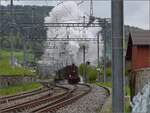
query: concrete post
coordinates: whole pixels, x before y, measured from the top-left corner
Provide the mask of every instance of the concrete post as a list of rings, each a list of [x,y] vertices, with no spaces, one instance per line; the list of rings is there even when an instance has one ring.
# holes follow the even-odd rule
[[[2,16],[2,11],[1,0],[0,1],[0,59],[1,57],[1,51],[2,47],[1,43],[2,45],[2,39],[1,41],[2,35],[2,25],[3,19],[2,18],[3,14]]]
[[[107,77],[106,73],[107,75],[106,71],[107,67],[106,66],[106,56],[107,58],[106,53],[106,20],[104,20],[104,82],[108,81],[107,80],[106,75]]]
[[[11,41],[10,43],[11,47],[10,52],[11,50],[10,55],[10,62],[11,66],[15,67],[14,66],[14,52],[13,54],[14,49],[14,45],[13,41],[14,43],[13,36],[13,26],[11,25],[9,37]]]
[[[10,44],[11,42],[11,47],[10,60],[11,65],[14,66],[14,56],[13,51],[14,51],[13,38],[13,26],[14,28],[13,24],[14,20],[13,22],[13,0],[11,0],[10,3],[11,9],[10,9],[12,21],[11,20],[11,25],[9,37],[10,37],[11,41]]]
[[[113,77],[112,82],[113,82],[112,93],[112,109],[113,113],[123,113],[124,111],[124,101],[123,84],[123,0],[112,0],[111,4],[112,24],[112,73]]]
[[[28,66],[27,65],[27,53],[26,42],[26,38],[27,37],[23,36],[23,45],[24,57],[24,67]]]
[[[97,67],[98,75],[98,80],[100,83],[100,67],[99,54],[99,36],[100,32],[98,32],[97,35],[97,57],[98,69]]]
[[[2,11],[1,0],[0,1],[0,52],[2,47],[1,42],[2,30]],[[1,56],[1,51],[0,53],[0,58]]]
[[[83,74],[84,82],[86,83],[87,82],[86,71],[86,67],[85,54],[85,46],[83,44]]]

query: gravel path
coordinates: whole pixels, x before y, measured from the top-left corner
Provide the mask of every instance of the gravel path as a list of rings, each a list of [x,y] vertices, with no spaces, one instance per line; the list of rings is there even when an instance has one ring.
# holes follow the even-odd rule
[[[105,94],[106,90],[100,87],[93,85],[92,87],[92,91],[88,94],[83,97],[72,104],[58,110],[56,113],[98,113],[100,112],[101,108],[105,101],[107,97]]]

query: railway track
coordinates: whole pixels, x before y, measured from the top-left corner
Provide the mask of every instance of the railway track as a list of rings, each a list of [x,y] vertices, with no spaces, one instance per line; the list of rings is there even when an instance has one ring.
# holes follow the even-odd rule
[[[30,101],[17,105],[13,106],[3,109],[1,109],[1,113],[9,113],[7,112],[15,113],[26,112],[31,113],[35,112],[34,113],[53,112],[62,107],[73,102],[89,92],[90,92],[91,88],[90,86],[83,84],[79,84],[77,85],[71,86],[71,89],[70,87],[62,86],[56,86],[65,90],[62,92],[58,91],[60,92],[53,94],[55,95],[49,95],[42,97],[41,98]]]
[[[50,101],[52,101],[67,94],[70,89],[62,86],[57,86],[55,87],[59,87],[59,90],[55,91],[55,93],[50,95],[46,95],[37,99],[36,99],[22,103],[21,103],[18,105],[16,105],[4,108],[4,110],[2,107],[1,112],[2,113],[6,113],[10,112],[13,113],[20,112],[18,113],[23,112],[29,110],[27,111],[31,110],[30,111],[35,108],[39,108],[40,106],[44,105]],[[60,88],[62,89],[64,90],[62,91],[61,91]],[[73,88],[72,90],[74,90]]]
[[[10,96],[1,97],[0,100],[0,104],[4,104],[9,102],[17,100],[22,99],[26,97],[32,96],[40,93],[48,91],[48,88],[40,87],[42,88],[39,88],[35,90],[27,92],[14,95]]]
[[[67,95],[64,97],[63,97],[56,102],[52,104],[50,104],[42,108],[38,109],[34,111],[31,112],[38,113],[54,113],[60,108],[65,107],[63,106],[68,105],[72,103],[83,96],[87,94],[91,91],[91,87],[89,85],[85,84],[79,84],[75,87],[77,87],[76,91],[71,92]],[[81,86],[83,87],[80,87]]]

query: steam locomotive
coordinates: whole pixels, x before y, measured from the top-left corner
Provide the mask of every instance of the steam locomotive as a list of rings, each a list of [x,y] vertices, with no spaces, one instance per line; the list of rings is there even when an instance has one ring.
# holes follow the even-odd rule
[[[68,83],[71,84],[76,84],[81,81],[80,80],[80,79],[78,75],[78,67],[74,64],[70,65],[67,65],[67,66],[63,68],[58,71],[58,75],[59,77],[57,78],[62,79],[67,79]]]
[[[67,74],[66,72],[68,83],[73,84],[75,84],[79,82],[80,80],[79,76],[78,75],[78,67],[73,64],[71,65],[66,66],[66,68]]]

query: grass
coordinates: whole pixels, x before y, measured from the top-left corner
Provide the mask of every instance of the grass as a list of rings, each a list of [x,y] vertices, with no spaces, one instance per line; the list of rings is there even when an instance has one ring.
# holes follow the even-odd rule
[[[130,97],[125,97],[125,113],[130,113],[131,111],[130,101]]]
[[[13,67],[11,66],[9,61],[10,57],[10,52],[6,51],[0,51],[1,52],[0,65],[0,76],[4,76],[9,75],[10,76],[14,75],[17,76],[24,75],[22,76],[27,75],[33,75],[35,74],[31,71],[32,70],[27,68],[16,66],[17,67]],[[24,53],[21,52],[14,52],[14,55],[17,59],[17,57],[21,59],[22,58],[22,54]]]
[[[22,84],[18,85],[10,86],[2,88],[0,88],[0,96],[3,96],[12,95],[26,91],[32,90],[38,88],[42,86],[40,83],[25,83],[27,84]]]
[[[126,85],[124,89],[125,89],[125,95],[126,93],[125,102],[125,113],[127,113],[131,112],[130,105],[130,89],[128,85]],[[108,101],[110,102],[107,102],[107,106],[105,107],[104,105],[104,109],[106,109],[102,112],[108,113],[112,112],[112,103],[111,105],[112,98],[111,100],[112,97],[113,96],[109,97]],[[112,89],[112,83],[110,82],[96,82],[95,84],[99,86],[109,87],[107,88]],[[112,92],[111,90],[110,93]]]
[[[14,51],[13,54],[15,57],[16,58],[20,61],[23,61],[24,59],[24,55],[23,51]],[[1,50],[0,52],[2,53],[2,57],[10,57],[10,52],[5,50]],[[33,61],[33,56],[34,58],[33,54],[29,53],[28,54],[29,61]]]
[[[112,83],[110,82],[97,82],[94,84],[101,86],[112,88]]]
[[[126,96],[130,96],[131,94],[130,90],[129,85],[126,85],[125,88],[125,94]]]
[[[14,56],[20,61],[23,61],[24,59],[24,54],[21,50],[20,52],[14,52]],[[28,54],[28,59],[29,61],[33,61],[34,57],[33,54],[29,53]]]
[[[107,88],[112,88],[112,83],[110,82],[97,82],[95,84],[100,86],[109,87]],[[130,89],[128,85],[127,86],[126,84],[125,88],[124,92],[125,90],[125,95],[128,96],[130,96]]]

